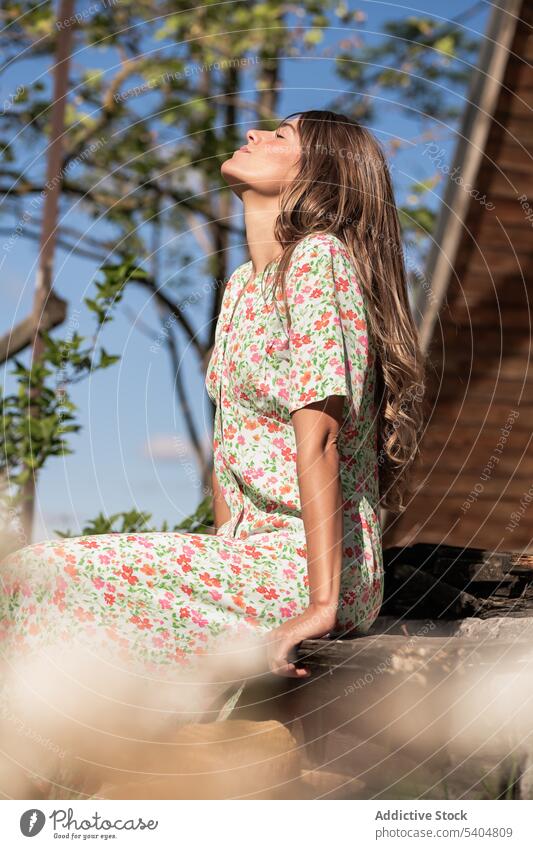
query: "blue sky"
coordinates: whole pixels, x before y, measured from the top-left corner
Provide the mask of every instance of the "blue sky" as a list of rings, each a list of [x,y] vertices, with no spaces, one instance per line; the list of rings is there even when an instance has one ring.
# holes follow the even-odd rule
[[[170,362],[163,348],[155,352],[149,350],[154,343],[140,332],[134,323],[141,322],[157,332],[161,328],[154,305],[142,290],[131,286],[123,303],[118,307],[116,320],[106,326],[99,341],[109,353],[121,353],[121,363],[96,374],[71,390],[83,427],[80,433],[69,438],[75,454],[50,459],[40,476],[33,541],[54,537],[54,528],[79,533],[84,523],[101,512],[108,514],[134,508],[152,513],[152,521],[157,527],[165,519],[173,525],[194,510],[201,497],[199,474],[188,446],[183,417],[175,399]],[[2,304],[0,328],[2,335],[29,313],[33,297],[37,254],[36,243],[21,238],[7,251],[2,248],[6,238],[4,228],[14,220],[1,219],[0,256],[2,275]],[[324,107],[340,89],[341,82],[335,74],[333,58],[313,59],[303,57],[287,59],[283,64],[284,87],[281,98],[280,117],[296,110]],[[384,21],[421,13],[437,17],[454,17],[475,6],[478,11],[463,24],[475,33],[483,33],[491,5],[455,1],[406,4],[374,2],[351,3],[350,8],[363,10],[367,16],[364,32],[379,35]],[[79,333],[91,335],[94,324],[82,300],[91,295],[98,264],[57,250],[55,266],[55,290],[69,301],[69,315],[79,310]],[[182,377],[204,442],[209,447],[211,439],[210,409],[204,387],[204,377],[195,355],[186,351],[185,338],[178,333]],[[432,173],[431,162],[421,156],[420,146],[414,146],[398,157],[393,174],[399,196],[411,181],[423,179]],[[416,129],[401,110],[382,103],[373,129],[383,142],[392,137],[412,138]],[[2,78],[1,101],[18,85],[26,83],[46,72],[46,63],[35,60],[17,65],[16,71]],[[206,280],[202,257],[197,248],[192,252],[196,258],[188,273],[192,285],[198,279]],[[199,333],[205,339],[205,307],[199,302],[189,312]],[[94,57],[78,56],[76,61],[95,68]],[[105,234],[105,221],[89,231],[96,235]],[[337,32],[326,37],[325,46],[340,39]],[[38,152],[28,152],[28,157],[37,155],[36,168],[42,167]],[[169,287],[175,271],[169,266],[167,276]],[[2,374],[7,392],[12,386],[11,381]],[[243,259],[242,253],[235,253],[235,266]]]

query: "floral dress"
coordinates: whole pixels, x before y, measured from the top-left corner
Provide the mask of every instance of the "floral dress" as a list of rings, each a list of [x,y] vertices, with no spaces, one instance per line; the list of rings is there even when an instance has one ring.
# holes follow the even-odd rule
[[[91,535],[34,543],[11,554],[0,564],[0,643],[3,652],[45,645],[48,640],[83,640],[87,635],[110,642],[122,658],[140,657],[152,668],[162,663],[185,665],[209,650],[210,640],[220,634],[269,631],[304,610],[308,603],[306,544],[297,480],[295,435],[290,413],[331,393],[345,396],[345,420],[338,443],[344,504],[344,560],[336,632],[365,631],[379,614],[383,590],[382,548],[378,515],[377,439],[374,405],[374,350],[370,344],[363,299],[347,250],[335,236],[315,233],[301,240],[294,251],[286,281],[287,304],[292,320],[289,334],[283,297],[272,303],[252,273],[251,261],[238,267],[227,281],[206,378],[206,390],[216,406],[213,442],[215,473],[232,516],[213,534],[158,532]]]

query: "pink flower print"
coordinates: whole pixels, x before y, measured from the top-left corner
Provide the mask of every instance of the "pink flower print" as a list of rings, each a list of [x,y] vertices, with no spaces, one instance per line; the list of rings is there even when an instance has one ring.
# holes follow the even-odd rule
[[[128,566],[123,566],[121,578],[122,576],[130,585],[134,585],[139,580],[137,576],[133,575],[133,571],[132,567]]]
[[[104,593],[104,597],[105,601],[108,606],[112,606],[113,605],[115,601],[115,597],[113,594],[109,593]]]
[[[201,627],[206,627],[204,626],[208,625],[209,620],[200,614],[195,611],[193,611],[191,617],[193,622]]]
[[[218,601],[222,598],[222,594],[217,590],[214,589],[210,590],[209,594],[213,599],[214,601]]]
[[[209,586],[220,586],[220,580],[217,578],[212,576],[206,571],[199,575],[200,580]]]
[[[166,591],[165,594],[166,598],[170,599],[174,599],[175,598],[175,594],[174,593],[170,591]]]
[[[286,618],[290,618],[291,616],[291,610],[287,607],[281,607],[280,609],[280,613],[282,617]]]
[[[98,557],[99,562],[106,565],[110,563],[111,562],[111,558],[106,554],[100,554]]]
[[[162,609],[171,609],[172,606],[168,598],[161,598],[163,599],[159,599],[159,603]]]
[[[278,599],[279,595],[276,589],[273,587],[268,588],[262,585],[257,588],[257,591],[263,595],[265,599],[269,600],[274,599]]]
[[[135,615],[130,618],[131,623],[138,625],[136,626],[141,630],[147,630],[152,628],[152,624],[147,617],[140,618],[142,617]]]
[[[104,582],[105,583],[101,577],[97,577],[92,579],[92,582],[96,589],[100,589],[104,586]]]
[[[91,611],[85,611],[80,605],[74,610],[74,614],[79,621],[91,621],[95,618]]]
[[[62,591],[65,590],[67,586],[67,582],[65,580],[62,576],[57,576],[56,579],[56,588]]]
[[[53,604],[55,604],[62,612],[66,606],[64,603],[64,599],[65,595],[63,591],[57,589],[52,599]]]

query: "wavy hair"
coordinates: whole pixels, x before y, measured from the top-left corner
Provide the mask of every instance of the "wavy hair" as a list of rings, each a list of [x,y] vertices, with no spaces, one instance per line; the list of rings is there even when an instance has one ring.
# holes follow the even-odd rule
[[[282,193],[280,199],[280,211],[275,224],[275,237],[283,248],[281,256],[267,267],[267,276],[272,276],[274,294],[279,286],[285,299],[285,279],[294,247],[303,237],[316,232],[334,234],[345,244],[354,264],[366,301],[369,331],[373,338],[376,355],[375,407],[377,420],[379,485],[380,505],[391,512],[401,512],[412,489],[412,466],[418,454],[424,420],[423,407],[425,364],[409,302],[399,219],[388,164],[378,141],[366,128],[342,114],[324,110],[310,110],[290,114],[279,126],[296,115],[301,149],[298,174]]]

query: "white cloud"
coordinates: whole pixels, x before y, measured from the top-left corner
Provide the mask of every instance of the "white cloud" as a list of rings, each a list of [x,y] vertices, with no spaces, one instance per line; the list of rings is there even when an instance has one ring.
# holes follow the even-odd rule
[[[144,444],[143,454],[153,460],[160,461],[173,461],[187,459],[195,459],[195,454],[190,440],[178,434],[161,434],[155,434]],[[204,450],[209,450],[212,444],[210,438],[207,434],[203,440]]]

